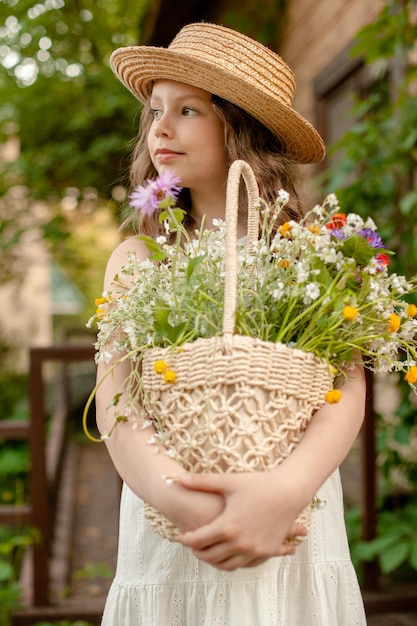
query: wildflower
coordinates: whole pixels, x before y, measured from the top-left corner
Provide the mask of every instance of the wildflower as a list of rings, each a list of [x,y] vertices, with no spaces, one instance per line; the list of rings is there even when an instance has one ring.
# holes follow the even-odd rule
[[[152,216],[154,212],[158,210],[159,206],[159,201],[156,197],[153,192],[152,186],[149,183],[145,186],[138,185],[135,190],[131,193],[129,197],[130,201],[130,206],[135,209],[140,211],[142,215],[147,216]]]
[[[413,384],[417,383],[417,366],[411,366],[407,373],[406,373],[404,378],[408,383]]]
[[[409,304],[407,308],[406,313],[408,317],[413,317],[413,318],[417,317],[417,306],[413,304]]]
[[[283,282],[279,281],[276,285],[276,288],[272,291],[271,295],[274,300],[279,300],[282,296],[284,292],[284,289],[285,287]]]
[[[291,263],[291,261],[287,259],[281,259],[278,263],[279,267],[284,268],[282,269],[287,269],[290,267]]]
[[[106,313],[106,306],[104,305],[107,305],[111,298],[106,298],[103,296],[95,299],[96,313],[96,319],[101,320],[105,317]]]
[[[181,187],[179,186],[180,180],[173,172],[167,170],[160,175],[151,183],[154,194],[158,201],[162,201],[166,198],[171,197],[174,202],[177,200]]]
[[[338,389],[334,389],[329,391],[325,394],[325,401],[330,404],[336,404],[341,400],[342,396],[342,392]]]
[[[326,226],[328,229],[332,229],[338,230],[342,228],[345,224],[346,222],[346,214],[342,213],[337,213],[332,216],[332,217],[329,222]]]
[[[282,189],[280,189],[278,193],[278,200],[284,204],[288,203],[289,199],[289,193],[286,191]]]
[[[291,223],[289,222],[285,222],[280,228],[280,232],[282,236],[289,235],[291,234]]]
[[[308,283],[305,288],[305,296],[310,302],[315,300],[319,297],[320,293],[320,291],[319,286],[315,283]]]
[[[371,247],[376,248],[386,248],[386,247],[381,238],[377,232],[370,228],[365,228],[361,230],[360,229],[359,233]],[[380,256],[385,256],[384,254]]]
[[[164,376],[164,382],[167,384],[173,384],[176,380],[177,376],[174,370],[166,370]]]
[[[390,264],[390,260],[387,254],[377,254],[375,258],[377,262],[377,270],[381,271],[383,269],[389,265]]]
[[[399,329],[400,325],[400,319],[398,315],[394,313],[390,315],[389,320],[389,332],[392,333],[396,332]]]
[[[350,305],[346,305],[343,309],[343,317],[348,320],[353,320],[357,317],[358,313],[359,313],[357,308],[355,307]]]
[[[338,206],[338,200],[337,196],[333,193],[329,193],[324,201],[330,206]]]
[[[364,222],[361,216],[354,214],[351,213],[347,215],[346,221],[346,225],[351,229],[354,231],[357,231],[364,227]]]
[[[168,170],[153,180],[149,178],[144,185],[139,185],[129,196],[130,202],[130,206],[135,209],[140,211],[144,216],[152,216],[160,207],[160,203],[170,196],[174,203],[181,189],[178,184],[180,181],[178,177]]]
[[[156,360],[154,364],[154,371],[158,374],[163,374],[167,372],[168,366],[166,362],[162,360]]]

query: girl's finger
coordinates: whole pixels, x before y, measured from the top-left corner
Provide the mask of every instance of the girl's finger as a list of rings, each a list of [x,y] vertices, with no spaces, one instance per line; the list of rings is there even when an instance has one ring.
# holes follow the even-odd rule
[[[180,476],[177,480],[179,484],[188,489],[192,490],[214,492],[219,493],[223,493],[225,484],[224,475],[218,474],[213,474],[187,474]]]

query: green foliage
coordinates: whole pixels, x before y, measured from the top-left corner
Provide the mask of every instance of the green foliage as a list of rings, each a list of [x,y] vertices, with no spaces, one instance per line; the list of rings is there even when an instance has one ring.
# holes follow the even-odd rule
[[[74,573],[74,577],[79,580],[82,579],[92,580],[97,577],[108,578],[112,578],[114,574],[113,570],[109,567],[107,563],[103,562],[97,563],[90,563],[86,564],[83,568],[78,570]]]
[[[331,149],[331,153],[338,155],[337,163],[325,175],[327,189],[336,192],[344,210],[357,212],[364,216],[374,217],[384,242],[397,253],[391,263],[392,270],[410,277],[417,272],[417,181],[415,176],[417,161],[417,99],[415,95],[417,68],[412,52],[417,38],[417,27],[415,19],[416,0],[391,0],[384,6],[378,19],[358,33],[354,54],[363,56],[371,77],[368,93],[357,99],[353,111],[357,122]],[[391,573],[406,566],[417,571],[417,503],[415,489],[417,474],[417,456],[411,442],[416,440],[416,403],[408,387],[398,378],[397,387],[400,400],[394,415],[387,420],[380,415],[377,430],[377,446],[380,477],[379,484],[379,501],[381,510],[377,538],[368,544],[361,543],[358,536],[351,537],[352,551],[356,559],[368,560],[378,556],[383,573]],[[400,505],[392,511],[392,502],[399,491],[403,494]]]
[[[22,529],[16,530],[7,526],[0,526],[0,626],[9,626],[11,623],[11,618],[14,611],[21,607],[20,598],[20,588],[18,580],[23,555],[28,546],[32,544],[37,539],[37,535],[32,529]]]
[[[405,62],[417,35],[417,26],[408,18],[411,7],[416,4],[415,0],[405,2],[393,0],[384,7],[378,20],[359,32],[354,52],[363,56],[366,64],[370,65],[371,85],[365,98],[357,99],[353,112],[357,122],[330,151],[341,155],[335,167],[329,169],[326,175],[328,189],[336,192],[345,210],[355,211],[363,215],[371,215],[377,221],[382,238],[398,253],[393,263],[396,271],[409,275],[415,272],[417,257],[417,246],[414,230],[417,226],[417,211],[413,210],[416,206],[417,194],[414,178],[417,156],[417,98],[410,97],[417,74],[417,65]]]
[[[288,0],[259,0],[243,3],[239,0],[233,2],[228,2],[228,6],[224,13],[220,15],[219,22],[225,25],[248,35],[268,46],[272,48],[277,46],[282,29],[285,24]]]
[[[134,134],[133,120],[138,105],[126,89],[119,84],[109,68],[108,59],[112,50],[121,45],[138,44],[143,37],[143,23],[153,3],[148,0],[128,4],[121,0],[78,0],[72,3],[61,0],[43,4],[32,0],[18,0],[13,2],[0,3],[0,23],[6,24],[0,31],[1,57],[0,64],[0,140],[17,133],[21,142],[21,154],[16,164],[16,173],[29,187],[34,197],[43,198],[63,195],[68,186],[83,189],[90,187],[97,189],[102,196],[109,196],[114,185],[119,182],[121,161],[126,150],[126,143]]]
[[[83,620],[78,619],[74,622],[70,622],[67,620],[62,620],[58,622],[35,622],[37,623],[33,625],[35,626],[93,626],[90,622],[86,622]]]
[[[413,497],[408,503],[396,510],[383,510],[378,519],[378,537],[370,542],[357,542],[355,549],[355,556],[363,561],[373,561],[376,556],[383,574],[390,574],[402,567],[408,566],[408,568],[417,571],[417,497]]]

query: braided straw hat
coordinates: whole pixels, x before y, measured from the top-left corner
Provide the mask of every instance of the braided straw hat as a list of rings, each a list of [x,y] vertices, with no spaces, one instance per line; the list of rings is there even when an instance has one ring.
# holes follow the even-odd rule
[[[291,107],[295,85],[293,72],[276,53],[252,39],[233,30],[212,23],[193,23],[182,28],[168,48],[145,46],[134,46],[121,48],[114,51],[110,61],[114,73],[139,101],[144,102],[149,98],[153,82],[158,79],[168,79],[192,85],[228,100],[246,111],[270,129],[281,141],[286,156],[292,161],[300,163],[313,163],[321,161],[325,154],[324,142],[313,126]]]

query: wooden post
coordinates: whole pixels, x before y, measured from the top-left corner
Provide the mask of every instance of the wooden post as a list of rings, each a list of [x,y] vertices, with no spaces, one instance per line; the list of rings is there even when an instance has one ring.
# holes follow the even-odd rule
[[[45,456],[45,428],[44,405],[44,393],[42,369],[42,353],[36,348],[30,350],[29,394],[30,414],[31,418],[30,429],[30,453],[31,463],[29,483],[30,487],[30,497],[32,512],[32,524],[40,533],[39,541],[33,547],[33,606],[48,606],[50,537],[48,491]]]

